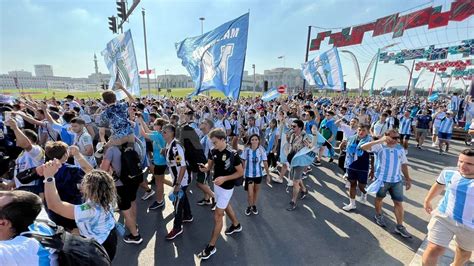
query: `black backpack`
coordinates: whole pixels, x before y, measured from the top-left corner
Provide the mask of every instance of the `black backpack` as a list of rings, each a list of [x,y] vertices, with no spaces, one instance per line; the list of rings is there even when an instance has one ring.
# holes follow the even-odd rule
[[[142,163],[138,154],[132,147],[126,147],[126,143],[121,149],[121,172],[119,178],[124,185],[133,184],[140,184],[143,180],[144,174],[147,169],[142,169]]]
[[[40,234],[29,232],[22,234],[22,236],[36,239],[42,246],[54,249],[57,251],[58,259],[58,264],[62,266],[74,266],[78,265],[99,266],[107,266],[112,264],[106,251],[103,246],[93,239],[75,235],[65,231],[63,227],[51,223],[46,221],[38,221],[44,223],[54,230],[54,234],[51,236],[47,236]]]
[[[188,165],[192,172],[199,172],[198,162],[204,164],[208,162],[205,156],[203,147],[200,141],[199,137],[194,129],[188,123],[179,128],[178,138],[178,142],[181,144],[184,149],[185,158],[188,164]]]

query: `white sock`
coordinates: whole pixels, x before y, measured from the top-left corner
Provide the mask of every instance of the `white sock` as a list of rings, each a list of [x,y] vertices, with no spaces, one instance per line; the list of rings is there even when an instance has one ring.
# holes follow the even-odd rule
[[[356,200],[351,198],[350,201],[350,205],[351,205],[355,206],[356,202]]]

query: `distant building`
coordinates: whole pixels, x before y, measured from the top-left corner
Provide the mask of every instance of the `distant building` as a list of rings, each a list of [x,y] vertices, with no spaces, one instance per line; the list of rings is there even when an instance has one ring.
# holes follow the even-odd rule
[[[269,84],[269,88],[276,87],[282,85],[286,85],[290,89],[295,89],[299,88],[303,86],[303,79],[301,75],[301,70],[297,69],[289,68],[276,68],[271,70],[264,70],[264,76],[265,80],[267,80]]]
[[[40,65],[34,65],[35,72],[35,76],[38,77],[50,77],[54,76],[53,74],[53,70],[51,65],[46,65],[42,64]]]
[[[9,75],[13,77],[24,77],[29,78],[27,77],[32,77],[32,73],[27,71],[21,70],[17,71],[9,71],[8,74]]]

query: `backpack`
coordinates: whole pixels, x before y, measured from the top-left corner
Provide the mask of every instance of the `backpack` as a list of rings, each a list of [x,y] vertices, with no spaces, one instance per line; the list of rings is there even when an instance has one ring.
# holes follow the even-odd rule
[[[200,141],[199,137],[196,132],[192,127],[187,124],[183,126],[179,129],[179,136],[178,141],[182,146],[184,148],[185,158],[192,172],[199,172],[198,163],[208,163],[204,153],[204,150]]]
[[[121,149],[121,172],[119,178],[124,185],[133,184],[138,184],[143,181],[144,173],[147,169],[142,169],[142,163],[138,154],[134,149],[130,147],[126,147],[127,144],[124,144]]]
[[[37,220],[37,221],[45,224],[54,230],[54,234],[50,236],[37,233],[29,232],[21,234],[23,236],[35,239],[44,247],[55,249],[58,256],[58,264],[68,266],[82,265],[95,266],[104,266],[111,265],[111,261],[106,251],[103,246],[93,239],[75,235],[65,231],[63,227],[59,226],[47,221],[41,221]]]
[[[236,179],[234,179],[234,186],[242,186],[244,182],[244,180],[243,176],[241,176]],[[232,151],[230,157],[230,161],[231,165],[234,165],[235,153],[236,152]]]

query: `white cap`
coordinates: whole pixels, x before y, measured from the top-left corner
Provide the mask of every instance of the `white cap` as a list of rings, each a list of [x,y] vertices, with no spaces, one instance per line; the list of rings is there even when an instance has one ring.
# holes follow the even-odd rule
[[[97,143],[96,147],[96,151],[94,155],[97,158],[102,158],[103,154],[104,154],[103,150],[104,144],[105,143],[100,142],[98,143]],[[100,152],[98,151],[102,151],[103,152]]]

